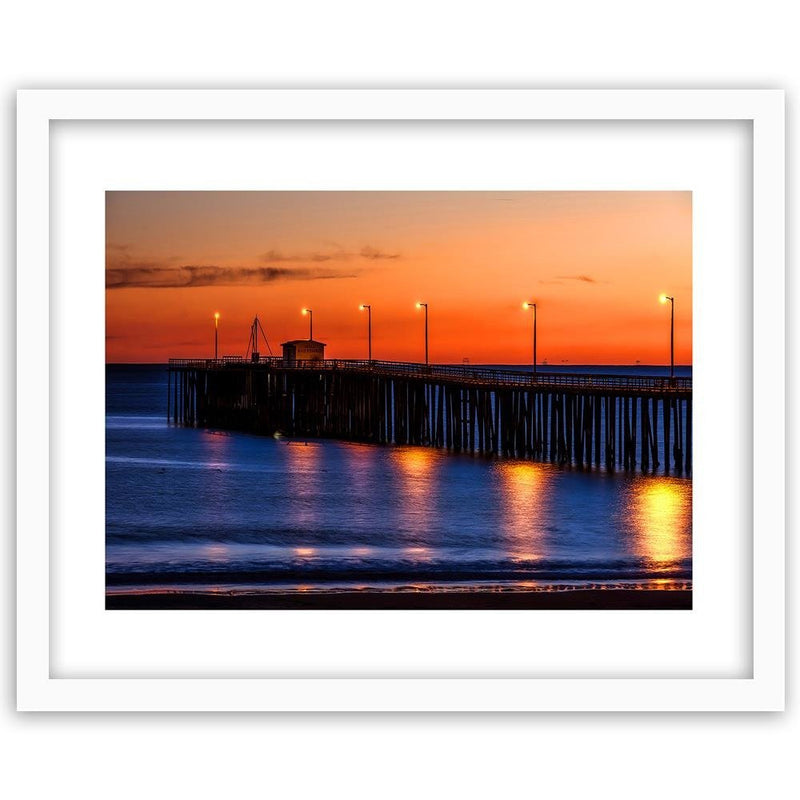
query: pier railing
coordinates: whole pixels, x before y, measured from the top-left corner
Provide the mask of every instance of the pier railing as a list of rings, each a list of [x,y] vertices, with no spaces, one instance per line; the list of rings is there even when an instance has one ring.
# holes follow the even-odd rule
[[[422,378],[430,381],[443,380],[448,381],[455,380],[468,385],[487,385],[527,388],[533,386],[592,390],[643,391],[665,393],[692,392],[692,377],[679,377],[570,373],[540,371],[536,373],[498,368],[460,365],[426,364],[411,362],[347,359],[303,360],[291,361],[278,357],[265,357],[254,363],[237,356],[229,356],[219,359],[169,359],[169,368],[227,369],[241,367],[256,368],[277,368],[296,371],[349,371],[401,378]]]

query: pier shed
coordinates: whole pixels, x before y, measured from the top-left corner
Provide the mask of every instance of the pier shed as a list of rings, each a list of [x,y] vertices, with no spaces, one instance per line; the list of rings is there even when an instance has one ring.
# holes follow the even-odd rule
[[[309,339],[302,339],[289,341],[282,343],[283,353],[283,361],[289,363],[299,361],[308,361],[315,362],[324,360],[325,356],[324,353],[325,343]]]

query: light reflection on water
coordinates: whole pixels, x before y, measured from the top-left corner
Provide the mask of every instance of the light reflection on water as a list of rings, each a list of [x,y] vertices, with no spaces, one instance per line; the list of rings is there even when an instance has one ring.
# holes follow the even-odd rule
[[[419,531],[430,531],[431,515],[434,511],[437,499],[437,464],[439,455],[429,448],[419,447],[398,447],[390,450],[389,457],[390,467],[396,478],[400,492],[402,507],[401,511],[404,516],[412,518],[414,527]]]
[[[647,479],[633,483],[627,497],[627,515],[633,526],[633,544],[635,552],[645,559],[655,564],[672,563],[691,556],[691,539],[687,534],[691,525],[691,484],[687,481],[673,478],[652,476]]]
[[[202,551],[202,555],[210,561],[223,563],[229,560],[231,554],[229,546],[219,543],[213,543],[205,546]]]
[[[543,521],[549,512],[547,494],[552,472],[541,464],[514,461],[497,464],[496,474],[500,477],[501,495],[501,507],[503,511],[503,530],[507,545],[508,556],[515,561],[533,561],[542,558],[544,554],[544,534]]]
[[[292,516],[299,528],[311,528],[320,521],[320,505],[317,499],[323,477],[320,473],[321,464],[320,451],[321,445],[316,442],[297,442],[282,443],[278,446],[286,453],[287,469],[293,477],[291,484],[286,487],[287,493],[286,502],[291,510]],[[312,554],[295,551],[296,555],[307,556]]]
[[[209,524],[225,526],[225,499],[229,495],[231,483],[227,473],[230,467],[230,452],[232,445],[230,436],[201,431],[201,445],[204,458],[202,463],[207,464],[212,477],[203,483],[203,491],[195,498],[195,502],[202,511]],[[220,555],[218,550],[215,556]]]

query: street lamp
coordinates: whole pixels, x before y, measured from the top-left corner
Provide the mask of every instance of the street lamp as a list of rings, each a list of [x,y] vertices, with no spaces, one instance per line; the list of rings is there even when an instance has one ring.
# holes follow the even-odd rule
[[[660,303],[665,304],[668,300],[671,305],[671,315],[670,338],[670,379],[674,379],[674,297],[663,294],[662,293],[659,298]]]
[[[427,366],[429,362],[428,353],[428,303],[418,302],[416,304],[416,308],[419,309],[424,307],[425,311],[425,363]]]
[[[218,324],[220,316],[219,312],[215,312],[214,316],[215,324],[215,361],[218,360]]]
[[[371,304],[361,304],[358,309],[362,311],[366,309],[368,312],[368,361],[371,362],[372,360],[372,354],[371,331]]]
[[[532,301],[527,301],[522,304],[524,310],[533,309],[533,374],[537,375],[537,304]]]
[[[312,309],[308,308],[302,308],[302,315],[309,315],[309,341],[313,341],[313,314]]]

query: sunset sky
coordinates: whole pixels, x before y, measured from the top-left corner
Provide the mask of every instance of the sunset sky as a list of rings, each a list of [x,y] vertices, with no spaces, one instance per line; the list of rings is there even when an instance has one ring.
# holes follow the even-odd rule
[[[692,213],[690,192],[106,192],[106,350],[108,362],[164,362],[170,357],[214,357],[214,312],[220,312],[219,355],[245,355],[252,318],[258,314],[275,355],[285,340],[308,337],[308,318],[301,315],[302,307],[313,308],[314,338],[326,342],[329,358],[367,358],[367,317],[358,304],[373,305],[373,359],[424,361],[424,313],[415,308],[416,301],[428,302],[430,361],[444,363],[528,364],[531,359],[532,312],[521,309],[524,300],[538,302],[538,360],[555,364],[660,364],[669,363],[669,306],[658,304],[659,293],[675,295],[675,363],[692,364]]]

